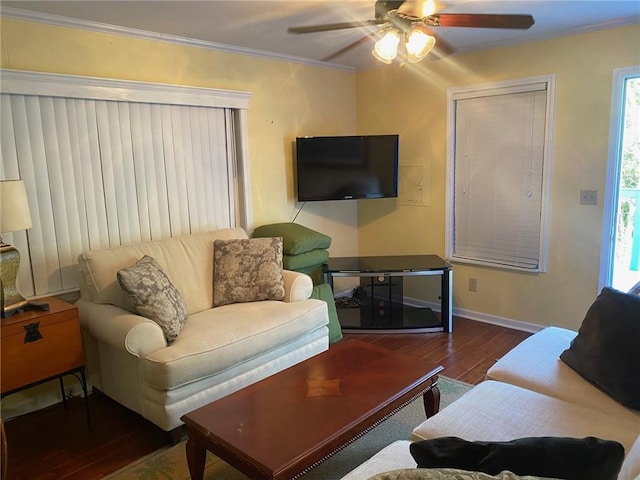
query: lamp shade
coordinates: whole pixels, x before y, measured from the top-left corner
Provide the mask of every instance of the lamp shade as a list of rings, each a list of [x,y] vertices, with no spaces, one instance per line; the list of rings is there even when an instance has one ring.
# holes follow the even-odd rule
[[[25,230],[32,227],[32,223],[25,186],[23,180],[5,180],[0,182],[0,232],[11,232]]]
[[[427,33],[419,26],[413,25],[407,37],[406,46],[407,58],[410,63],[414,63],[422,59],[431,51],[435,44],[435,38]]]
[[[390,64],[395,58],[398,52],[398,47],[400,40],[400,33],[394,28],[384,29],[381,33],[382,38],[376,42],[372,52],[373,56],[384,63]]]

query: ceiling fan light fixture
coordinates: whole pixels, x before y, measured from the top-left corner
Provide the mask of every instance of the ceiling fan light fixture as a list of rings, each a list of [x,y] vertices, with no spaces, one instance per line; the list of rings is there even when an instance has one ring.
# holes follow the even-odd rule
[[[382,38],[375,43],[372,53],[374,57],[384,63],[390,64],[396,57],[398,53],[398,46],[400,42],[400,33],[394,27],[381,32]]]
[[[434,37],[429,35],[419,25],[413,25],[408,34],[405,47],[407,52],[407,60],[411,63],[417,62],[424,58],[433,48],[436,42]]]
[[[436,13],[439,9],[434,0],[424,0],[422,3],[421,13],[421,17],[427,17]]]

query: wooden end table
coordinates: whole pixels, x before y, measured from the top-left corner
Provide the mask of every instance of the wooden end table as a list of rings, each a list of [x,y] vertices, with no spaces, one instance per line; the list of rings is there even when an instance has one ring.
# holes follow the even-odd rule
[[[423,395],[426,417],[434,415],[439,409],[440,395],[437,385],[438,373],[444,369],[440,366],[434,367],[416,357],[411,357],[356,340],[346,340],[333,345],[327,351],[189,413],[181,417],[187,427],[189,437],[186,446],[187,461],[192,479],[199,480],[203,478],[207,449],[252,479],[293,479],[305,473],[358,438],[419,396]]]
[[[91,425],[85,369],[85,360],[81,336],[77,307],[54,297],[39,299],[49,305],[49,310],[28,310],[14,314],[8,318],[2,318],[0,322],[1,340],[0,346],[2,369],[0,380],[0,398],[25,389],[57,378],[59,381],[63,404],[67,408],[67,400],[65,395],[63,377],[67,375],[79,375],[79,380],[84,394],[87,423],[91,430]]]

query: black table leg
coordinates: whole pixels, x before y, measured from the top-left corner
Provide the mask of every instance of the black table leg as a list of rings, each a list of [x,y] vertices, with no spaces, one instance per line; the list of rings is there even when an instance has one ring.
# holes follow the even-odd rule
[[[451,298],[453,277],[453,273],[451,269],[445,269],[441,277],[441,322],[444,332],[451,333],[453,328],[452,323],[452,303]]]

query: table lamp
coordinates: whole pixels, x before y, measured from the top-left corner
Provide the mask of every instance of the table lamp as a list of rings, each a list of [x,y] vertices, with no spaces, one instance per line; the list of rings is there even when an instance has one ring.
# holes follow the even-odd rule
[[[10,232],[25,230],[32,227],[30,212],[24,182],[20,180],[2,180],[0,184],[0,234]],[[0,267],[2,314],[3,319],[29,304],[19,293],[16,284],[20,262],[19,251],[12,246],[4,243],[0,236]]]

